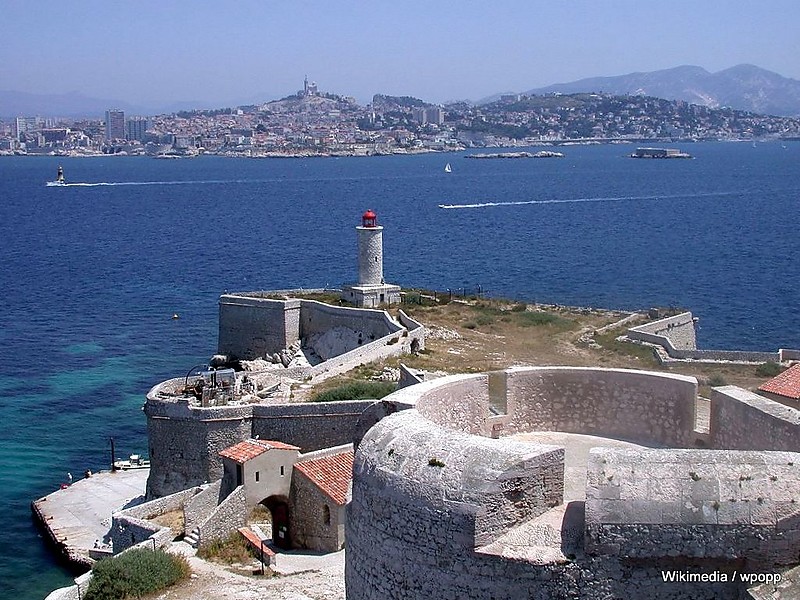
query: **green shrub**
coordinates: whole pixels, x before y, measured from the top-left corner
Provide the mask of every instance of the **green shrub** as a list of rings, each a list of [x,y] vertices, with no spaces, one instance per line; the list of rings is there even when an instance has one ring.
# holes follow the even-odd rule
[[[326,402],[365,399],[379,399],[396,390],[398,385],[394,382],[370,381],[353,381],[319,393],[311,399],[315,402]]]
[[[226,540],[215,540],[198,550],[197,556],[205,560],[215,560],[219,562],[227,564],[240,563],[245,563],[252,560],[255,556],[250,546],[240,533],[237,531],[231,534]]]
[[[92,567],[92,577],[85,596],[86,600],[120,600],[131,597],[137,598],[147,594],[161,590],[188,577],[190,573],[190,567],[184,557],[166,553],[162,550],[153,550],[137,548],[114,557],[99,561]]]
[[[512,312],[525,312],[527,309],[527,304],[525,303],[520,302],[513,305],[511,309]]]
[[[715,374],[709,378],[708,383],[709,387],[718,387],[727,385],[727,382],[723,376],[718,374]]]
[[[476,319],[476,324],[479,326],[485,326],[494,323],[494,319],[492,316],[481,314]]]
[[[473,321],[469,321],[464,324],[464,328],[472,330],[472,329],[476,329],[478,325],[474,322]]]
[[[561,327],[566,327],[570,325],[572,321],[560,316],[545,312],[520,312],[515,316],[519,324],[524,327],[551,325]]]
[[[772,361],[768,361],[756,367],[755,374],[760,377],[774,377],[781,373],[784,369],[781,365]]]

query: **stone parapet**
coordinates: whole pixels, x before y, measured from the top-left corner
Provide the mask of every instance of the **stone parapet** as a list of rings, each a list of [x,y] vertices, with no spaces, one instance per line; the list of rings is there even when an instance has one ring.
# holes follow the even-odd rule
[[[632,559],[665,559],[676,557],[710,560],[747,561],[751,568],[764,568],[797,563],[800,546],[800,454],[787,452],[752,452],[697,450],[624,450],[594,447],[590,453],[587,476],[585,549],[587,553],[617,556]]]
[[[408,599],[572,598],[739,599],[749,583],[734,574],[774,572],[782,565],[797,563],[800,546],[800,455],[797,412],[745,391],[713,390],[711,429],[703,441],[714,448],[733,447],[727,451],[691,449],[696,440],[694,413],[698,383],[693,378],[635,370],[551,368],[515,368],[499,373],[448,377],[407,387],[388,396],[365,411],[355,458],[352,501],[347,510],[346,592],[349,600]],[[584,522],[575,551],[549,563],[534,552],[488,552],[485,545],[511,538],[522,528],[535,533],[537,514],[546,519],[556,511],[538,512],[559,501],[563,483],[560,448],[487,438],[540,430],[568,431],[684,448],[633,451],[593,450],[590,457]],[[563,507],[564,522],[582,523],[583,502]],[[747,436],[762,446],[759,452],[740,452]],[[741,437],[732,431],[737,418]]]
[[[681,314],[651,322],[628,329],[627,334],[628,339],[654,345],[662,348],[666,356],[661,352],[657,353],[657,357],[661,363],[666,363],[676,360],[689,360],[698,361],[752,363],[775,362],[786,360],[785,356],[791,356],[794,351],[787,351],[783,350],[772,352],[727,350],[705,350],[697,349],[696,344],[695,320],[690,311]]]
[[[711,389],[711,412],[710,423],[711,447],[719,449],[750,450],[760,450],[767,449],[794,452],[800,451],[800,410],[782,404],[735,386],[725,386]]]

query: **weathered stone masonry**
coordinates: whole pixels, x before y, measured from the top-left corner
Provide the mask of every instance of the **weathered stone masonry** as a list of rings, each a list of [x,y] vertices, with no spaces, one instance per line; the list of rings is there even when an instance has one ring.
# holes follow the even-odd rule
[[[162,496],[221,478],[224,472],[218,452],[247,438],[274,439],[298,446],[305,452],[350,443],[353,438],[358,420],[362,413],[373,401],[271,405],[260,404],[206,408],[188,406],[186,401],[168,402],[158,396],[158,388],[171,382],[164,382],[150,391],[145,405],[148,427],[149,451],[151,466],[147,491],[148,498]]]
[[[697,381],[687,377],[619,370],[556,368],[518,368],[505,372],[505,415],[498,407],[491,375],[459,376],[420,384],[396,392],[368,411],[373,419],[385,416],[365,434],[358,447],[354,467],[353,496],[347,519],[346,587],[349,599],[625,598],[741,598],[743,584],[664,582],[663,569],[700,572],[773,571],[800,560],[800,412],[771,412],[771,401],[737,397],[736,389],[720,388],[711,396],[712,428],[700,441],[715,450],[693,449],[698,440],[693,421]],[[573,558],[552,564],[482,552],[487,542],[550,505],[563,484],[557,448],[495,440],[486,437],[543,429],[583,432],[684,449],[622,451],[596,447],[590,457],[582,550]],[[748,437],[761,447],[759,453],[738,451]],[[763,416],[734,424],[734,418],[747,414]],[[540,462],[520,460],[526,451]]]

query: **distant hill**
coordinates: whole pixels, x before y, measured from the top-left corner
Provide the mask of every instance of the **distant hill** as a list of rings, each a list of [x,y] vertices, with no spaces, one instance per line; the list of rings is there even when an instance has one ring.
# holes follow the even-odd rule
[[[431,105],[425,101],[411,96],[396,96],[380,94],[374,94],[372,102],[374,108],[385,110],[415,108],[427,107]]]
[[[722,106],[763,114],[786,116],[800,116],[800,81],[788,78],[753,65],[743,64],[713,74],[698,66],[681,66],[669,69],[650,72],[640,72],[617,76],[588,78],[568,83],[561,83],[529,90],[525,94],[533,94],[599,92],[615,95],[639,95],[652,96],[672,100],[681,100],[714,108]]]
[[[18,116],[65,117],[72,118],[102,118],[108,109],[120,109],[131,115],[150,115],[171,113],[183,110],[190,110],[209,107],[210,102],[192,101],[176,102],[166,106],[156,107],[137,106],[120,100],[93,98],[77,92],[61,94],[36,94],[14,91],[0,91],[0,118],[10,118]]]

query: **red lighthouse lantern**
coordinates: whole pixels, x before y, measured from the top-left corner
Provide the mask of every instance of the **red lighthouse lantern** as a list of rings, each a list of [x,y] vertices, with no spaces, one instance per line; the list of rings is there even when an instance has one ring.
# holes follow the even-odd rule
[[[375,213],[369,208],[362,216],[362,227],[369,228],[374,228],[378,226],[376,221],[377,217]]]

